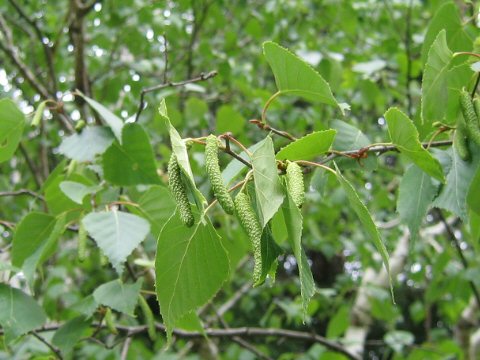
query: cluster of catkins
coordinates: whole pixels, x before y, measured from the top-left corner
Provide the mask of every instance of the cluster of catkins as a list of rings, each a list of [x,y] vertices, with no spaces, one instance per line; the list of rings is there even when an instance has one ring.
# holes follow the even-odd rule
[[[464,161],[469,161],[471,158],[471,154],[469,148],[469,142],[471,141],[480,147],[480,124],[479,120],[480,114],[480,98],[477,97],[472,101],[471,97],[467,90],[462,89],[460,96],[460,105],[462,112],[464,118],[460,117],[457,123],[454,140],[454,145],[457,152]]]
[[[254,284],[259,283],[262,273],[261,241],[262,233],[262,227],[255,211],[252,206],[249,195],[243,191],[239,191],[233,201],[229,192],[222,179],[218,156],[219,141],[215,135],[210,135],[206,138],[205,157],[206,171],[210,182],[213,193],[218,202],[226,213],[231,215],[236,214],[251,243],[254,257],[254,263],[253,278]],[[187,193],[187,189],[181,174],[181,170],[174,153],[172,153],[168,166],[169,180],[169,186],[176,202],[181,220],[187,227],[191,227],[195,221]],[[304,204],[305,196],[303,173],[301,167],[296,163],[292,162],[288,162],[286,170],[286,180],[287,188],[296,206],[300,207]]]

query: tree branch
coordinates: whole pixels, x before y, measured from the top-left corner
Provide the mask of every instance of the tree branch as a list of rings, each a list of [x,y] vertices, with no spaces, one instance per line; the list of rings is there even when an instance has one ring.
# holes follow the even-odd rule
[[[313,333],[275,328],[240,327],[240,328],[219,329],[215,328],[206,328],[204,332],[188,331],[177,329],[173,329],[173,335],[182,338],[202,338],[206,335],[210,337],[227,338],[231,338],[235,336],[244,337],[282,337],[290,339],[304,341],[310,343],[318,343],[333,351],[343,354],[349,359],[354,360],[360,360],[362,358],[350,352],[340,344]],[[146,333],[148,329],[147,325],[134,326],[116,325],[117,330],[128,337],[132,337],[141,334]],[[61,327],[63,324],[49,324],[41,327],[35,330],[36,333],[54,331]],[[92,322],[91,326],[97,328],[106,329],[106,325]],[[156,323],[156,329],[162,331],[166,330],[165,326],[160,323]],[[4,330],[0,328],[0,335],[4,335]]]
[[[61,354],[61,351],[56,347],[34,331],[32,331],[31,334],[32,335],[44,344],[55,354],[57,358],[62,360],[63,358]]]
[[[207,73],[202,73],[197,77],[182,81],[176,82],[169,82],[154,86],[142,89],[140,94],[140,98],[139,107],[136,114],[135,121],[138,121],[140,114],[144,110],[145,104],[144,98],[146,94],[152,92],[160,90],[165,88],[172,87],[184,86],[184,85],[203,81],[207,80],[216,76],[218,71],[211,71]]]
[[[9,196],[29,195],[45,202],[44,197],[39,194],[35,193],[36,192],[26,189],[19,189],[21,190],[11,191],[4,191],[0,192],[0,197]]]
[[[47,66],[50,79],[52,83],[52,93],[57,93],[57,87],[56,76],[54,68],[54,62],[53,57],[52,50],[49,45],[44,43],[44,38],[46,37],[41,30],[36,20],[29,17],[19,5],[13,0],[9,0],[10,3],[15,9],[20,16],[22,18],[32,27],[39,41],[42,45],[43,50]]]

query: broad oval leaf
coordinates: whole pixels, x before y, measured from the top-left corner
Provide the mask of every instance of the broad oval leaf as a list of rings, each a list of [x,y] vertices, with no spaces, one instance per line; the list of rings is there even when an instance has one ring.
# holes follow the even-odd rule
[[[98,212],[90,213],[83,218],[82,222],[90,236],[94,239],[99,247],[107,257],[112,265],[120,275],[122,271],[123,264],[131,253],[146,237],[150,230],[150,225],[146,220],[138,216],[128,213],[114,210],[112,211]]]
[[[329,129],[329,130],[313,132],[305,136],[290,143],[284,147],[275,155],[278,160],[283,160],[287,159],[292,161],[299,160],[310,160],[329,151],[334,141],[336,133],[335,129]]]
[[[21,267],[26,259],[35,253],[40,246],[48,239],[56,223],[56,218],[45,213],[33,212],[28,214],[21,220],[16,229],[13,240],[12,251],[12,264],[17,267]]]
[[[445,182],[445,178],[442,167],[438,160],[431,155],[420,143],[417,129],[411,120],[402,112],[396,108],[390,108],[385,114],[384,116],[388,125],[388,130],[391,140],[397,147],[397,149],[415,163],[421,169],[431,176],[437,179],[443,183]]]
[[[94,126],[90,127],[86,127],[81,133],[77,133],[64,138],[58,149],[60,153],[71,159],[81,162],[93,162],[96,156],[104,153],[107,148],[111,145],[114,140],[114,137],[110,129],[106,127]]]
[[[448,47],[446,39],[446,33],[443,29],[438,35],[432,45],[428,53],[428,57],[423,76],[422,81],[421,115],[422,123],[431,123],[435,121],[442,121],[446,111],[446,106],[439,106],[439,104],[447,105],[448,99],[448,88],[447,84],[448,78],[448,72],[452,57],[452,53]]]
[[[1,99],[0,102],[0,163],[9,160],[13,155],[16,150],[21,139],[25,122],[25,116],[18,108],[16,104],[11,99]]]
[[[199,222],[190,228],[185,227],[181,221],[177,211],[168,221],[163,228],[159,236],[155,263],[156,273],[156,290],[161,312],[167,331],[168,338],[170,338],[173,329],[181,318],[208,302],[220,288],[229,275],[229,264],[226,252],[219,237],[209,219],[205,217],[203,222]]]
[[[400,217],[408,226],[412,239],[416,239],[417,237],[420,226],[425,215],[437,192],[438,187],[438,183],[434,184],[433,179],[414,164],[407,169],[402,178],[399,188],[399,193],[397,203],[397,212],[399,213]]]
[[[93,293],[94,298],[96,303],[109,307],[115,310],[134,317],[134,310],[138,300],[138,296],[143,282],[143,278],[139,278],[134,284],[125,284],[119,279],[100,285]]]
[[[144,184],[156,184],[160,183],[160,179],[156,171],[156,166],[154,154],[148,135],[142,126],[135,123],[124,125],[122,132],[123,143],[115,142],[111,145],[103,155],[102,163],[105,179],[114,185],[125,186]]]
[[[480,163],[480,149],[477,147],[471,147],[472,159],[468,162],[462,160],[459,156],[456,151],[449,150],[452,160],[451,166],[446,178],[446,184],[441,190],[440,194],[434,201],[433,206],[445,209],[452,212],[461,218],[464,222],[468,223],[467,200],[467,194],[474,178]]]
[[[282,188],[278,174],[274,151],[273,142],[270,136],[267,136],[251,156],[253,171],[255,190],[260,219],[263,228],[278,210],[282,203],[284,198]]]
[[[288,50],[273,42],[269,41],[263,44],[264,54],[273,71],[278,89],[281,94],[291,94],[302,97],[313,102],[319,102],[331,105],[339,108],[343,114],[343,109],[337,102],[332,93],[329,85],[318,72],[313,69],[309,64]]]
[[[0,324],[3,328],[5,335],[5,339],[7,343],[22,335],[43,325],[46,320],[46,315],[43,309],[32,297],[17,289],[11,287],[5,284],[0,284]]]

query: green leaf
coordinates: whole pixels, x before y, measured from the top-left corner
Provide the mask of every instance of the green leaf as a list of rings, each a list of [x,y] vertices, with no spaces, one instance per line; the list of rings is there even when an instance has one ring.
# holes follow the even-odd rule
[[[303,227],[303,218],[300,209],[295,204],[287,190],[285,188],[285,191],[287,198],[282,207],[287,233],[287,238],[292,249],[297,262],[299,274],[302,300],[303,314],[305,320],[307,313],[307,308],[311,298],[315,293],[315,284],[307,258],[301,243]]]
[[[112,144],[114,137],[110,129],[106,127],[92,126],[84,128],[81,133],[76,133],[65,138],[63,140],[58,149],[60,153],[71,159],[81,162],[93,162],[96,156],[104,153],[108,147]]]
[[[246,121],[243,116],[230,105],[222,105],[218,110],[216,114],[216,133],[221,133],[230,132],[236,135],[241,134],[244,128]]]
[[[90,325],[91,321],[86,320],[84,316],[79,316],[68,321],[59,328],[55,333],[52,339],[52,344],[58,347],[62,353],[67,353],[71,351],[74,347],[82,338],[87,337],[91,332]]]
[[[252,285],[255,287],[260,285],[264,283],[268,275],[271,277],[273,283],[275,279],[276,270],[278,265],[278,256],[283,253],[282,249],[277,245],[273,237],[270,224],[267,224],[263,230],[261,238],[261,246],[262,268],[261,274],[258,280]]]
[[[141,196],[138,202],[139,207],[132,207],[131,211],[140,215],[148,220],[151,226],[151,231],[155,238],[157,238],[166,221],[172,216],[176,208],[176,204],[168,188],[156,185],[153,186]]]
[[[198,208],[203,211],[203,210],[208,203],[202,193],[197,189],[191,168],[186,145],[184,140],[180,136],[177,130],[172,125],[168,116],[165,100],[163,98],[158,109],[160,115],[165,122],[168,129],[173,153],[176,155],[178,163],[187,180],[187,186],[193,194]]]
[[[468,223],[467,200],[467,193],[471,185],[480,163],[480,149],[477,147],[474,148],[471,146],[472,159],[468,162],[463,161],[456,152],[449,149],[448,151],[452,159],[450,170],[446,178],[447,181],[445,186],[441,190],[440,194],[434,201],[433,206],[445,209],[452,212],[461,218],[464,222]]]
[[[433,43],[428,53],[428,58],[422,80],[421,114],[422,124],[436,121],[443,121],[446,110],[446,106],[440,106],[448,103],[448,88],[447,84],[448,78],[448,72],[452,57],[452,53],[448,47],[447,43],[445,30],[442,30]]]
[[[225,168],[222,172],[222,178],[225,184],[231,184],[234,178],[242,172],[246,167],[246,165],[236,159],[232,159]],[[263,143],[263,141],[260,141],[249,147],[248,150],[249,152],[253,152],[260,147]],[[250,159],[246,152],[244,150],[238,155],[242,158],[247,161],[251,160]]]
[[[51,233],[55,225],[56,221],[56,217],[43,213],[37,212],[33,212],[26,215],[20,222],[17,227],[13,238],[12,253],[12,264],[17,267],[21,267],[26,259],[35,253],[45,240],[47,240]]]
[[[193,311],[186,314],[176,322],[176,328],[181,329],[188,331],[197,331],[204,334],[204,327],[200,318],[195,311]]]
[[[33,289],[33,283],[35,270],[47,259],[51,256],[55,249],[58,240],[63,233],[66,227],[66,213],[61,213],[55,220],[55,224],[52,230],[47,239],[40,244],[32,255],[25,259],[22,269],[27,280],[27,282],[31,289]]]
[[[93,291],[93,296],[97,304],[107,306],[116,311],[124,313],[133,317],[134,315],[134,311],[138,301],[138,296],[143,282],[143,278],[139,278],[134,284],[125,284],[119,279],[111,281],[101,285]]]
[[[150,231],[150,224],[144,219],[136,215],[114,210],[112,211],[90,213],[83,218],[82,222],[90,236],[94,239],[99,247],[107,257],[112,265],[120,275],[122,271],[123,264],[134,249],[143,241]]]
[[[87,318],[90,318],[95,312],[98,307],[98,305],[95,300],[92,294],[87,296],[74,304],[69,308],[72,310],[78,313],[83,315]]]
[[[334,141],[336,133],[336,130],[330,129],[329,130],[313,132],[305,136],[290,143],[284,147],[275,155],[278,160],[283,160],[287,159],[292,161],[299,160],[310,160],[329,151]]]
[[[442,167],[438,160],[431,155],[421,144],[418,137],[418,132],[412,121],[402,112],[396,108],[390,108],[384,115],[388,125],[388,129],[391,140],[397,147],[399,151],[410,159],[421,169],[431,176],[437,179],[443,183],[445,182],[445,178]]]
[[[467,199],[467,203],[472,210],[477,214],[480,215],[480,165],[477,169],[472,181],[469,187],[466,199]]]
[[[328,339],[337,338],[343,334],[347,329],[349,325],[350,314],[349,307],[344,305],[340,307],[340,308],[331,319],[328,324],[326,335]]]
[[[470,51],[472,48],[472,40],[464,30],[463,28],[462,21],[457,5],[450,1],[448,1],[438,9],[431,21],[428,27],[423,43],[421,58],[422,58],[422,64],[426,63],[428,54],[433,43],[440,31],[444,29],[446,31],[448,47],[454,52],[459,51]]]
[[[46,320],[46,315],[44,311],[33,298],[21,291],[4,284],[0,284],[0,324],[3,328],[6,342],[9,343],[16,338],[43,325]]]
[[[65,195],[78,204],[83,204],[83,199],[86,195],[94,193],[98,191],[102,188],[100,185],[94,186],[87,186],[81,183],[72,181],[62,181],[59,185],[60,188]]]
[[[104,106],[96,101],[82,94],[77,91],[78,94],[98,113],[104,120],[111,129],[113,133],[119,142],[122,143],[122,129],[124,125],[123,121]]]
[[[336,171],[336,176],[343,188],[347,196],[349,202],[363,225],[365,230],[374,242],[374,244],[381,256],[386,270],[389,276],[391,290],[393,295],[392,281],[390,276],[389,257],[385,246],[381,238],[378,230],[367,208],[360,199],[356,191],[349,181],[341,174],[336,164],[335,163]]]
[[[181,221],[177,211],[168,221],[163,228],[158,241],[155,265],[156,269],[156,289],[162,315],[167,331],[168,338],[170,338],[173,329],[181,318],[208,302],[220,288],[229,275],[229,265],[227,255],[220,238],[217,234],[209,219],[205,217],[203,222],[199,222],[190,228],[185,227]]]
[[[411,165],[403,175],[400,185],[397,206],[397,210],[403,222],[404,222],[408,225],[412,239],[416,239],[420,226],[425,215],[437,192],[438,184],[434,184],[430,176],[429,176],[418,167],[415,165]]]
[[[332,127],[337,130],[335,141],[333,147],[335,150],[342,151],[357,150],[371,144],[370,139],[359,129],[341,120],[334,120],[332,123]],[[338,159],[337,163],[342,165],[342,168],[348,164],[363,167],[369,170],[374,170],[377,166],[377,160],[375,156],[369,156],[368,158],[362,159],[360,165],[357,160],[349,159]]]
[[[11,99],[1,99],[0,102],[0,163],[9,160],[15,152],[21,139],[25,123],[25,116],[18,108],[16,104]]]
[[[332,93],[330,87],[320,74],[316,71],[306,62],[288,50],[273,42],[270,41],[263,44],[264,54],[274,74],[278,90],[280,94],[290,94],[302,97],[312,102],[319,102],[338,107],[343,110],[337,102]]]
[[[124,126],[122,132],[123,145],[118,142],[114,142],[103,155],[102,162],[105,179],[115,185],[122,186],[126,186],[142,184],[157,184],[161,182],[156,171],[156,164],[154,155],[148,135],[141,125],[133,123]]]
[[[253,170],[255,190],[257,204],[260,214],[259,214],[262,225],[263,228],[277,211],[283,202],[284,196],[278,173],[275,157],[273,143],[271,137],[267,136],[262,143],[253,153],[251,157]]]

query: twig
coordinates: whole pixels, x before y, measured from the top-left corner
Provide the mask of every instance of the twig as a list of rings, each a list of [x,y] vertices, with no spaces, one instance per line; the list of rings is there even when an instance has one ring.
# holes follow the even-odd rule
[[[61,354],[61,351],[56,347],[34,331],[29,332],[36,338],[44,344],[49,348],[50,348],[52,352],[56,355],[57,358],[62,360],[63,358]]]
[[[225,139],[225,147],[220,149],[227,154],[228,154],[244,164],[245,165],[250,168],[252,168],[252,166],[248,161],[244,159],[239,155],[232,151],[230,147],[230,142],[232,139],[236,141],[229,133],[222,137]],[[245,149],[244,146],[243,149]]]
[[[454,244],[456,250],[462,264],[465,270],[469,270],[469,265],[457,238],[451,226],[447,221],[443,215],[442,211],[437,208],[435,210],[437,215],[444,226],[447,234],[449,238]],[[478,306],[480,309],[480,294],[476,285],[471,279],[468,282],[471,289],[476,300]]]
[[[176,82],[169,82],[150,87],[142,89],[140,96],[139,108],[138,109],[135,117],[135,121],[138,121],[139,117],[145,106],[145,102],[144,98],[146,94],[152,92],[160,90],[165,88],[182,86],[188,84],[204,81],[214,77],[218,74],[217,71],[211,71],[207,73],[202,73],[197,77],[182,81]]]
[[[262,121],[255,119],[253,119],[249,121],[249,122],[256,125],[259,128],[263,130],[270,131],[278,135],[286,138],[294,142],[297,138],[289,133],[285,131],[279,130],[275,128],[274,128]]]
[[[9,0],[10,4],[14,7],[17,12],[33,29],[39,41],[42,45],[43,50],[49,74],[50,79],[52,83],[52,93],[57,93],[57,87],[56,76],[54,68],[54,62],[53,58],[52,49],[49,47],[49,43],[45,44],[44,41],[45,36],[41,30],[37,22],[34,18],[30,18],[17,3],[13,0]]]
[[[129,349],[132,341],[132,337],[127,333],[127,336],[125,340],[124,344],[122,348],[120,359],[122,360],[126,360],[127,358]]]
[[[222,316],[234,306],[251,288],[253,283],[249,282],[245,282],[242,287],[236,291],[234,295],[226,302],[221,306],[218,308],[217,313],[220,316]]]
[[[373,146],[366,149],[365,148],[354,150],[341,151],[337,151],[334,153],[331,152],[330,154],[319,162],[320,164],[324,164],[340,156],[344,156],[353,155],[359,154],[359,152],[370,153],[378,153],[378,155],[391,151],[398,151],[397,145],[379,145],[377,146]],[[423,148],[434,147],[452,146],[452,140],[440,140],[442,141],[430,142],[425,142],[421,144]]]
[[[56,94],[50,94],[47,90],[30,69],[21,59],[17,48],[14,44],[12,34],[10,29],[7,25],[4,18],[0,12],[0,30],[4,35],[5,42],[0,42],[0,48],[10,59],[34,90],[38,92],[41,97],[46,100],[50,98],[54,98]],[[59,112],[56,117],[60,122],[65,130],[72,134],[75,131],[73,126],[67,116]]]
[[[25,148],[21,142],[19,145],[20,152],[21,151],[24,158],[36,184],[38,188],[40,188],[42,183],[42,180],[35,165],[34,164]]]
[[[44,197],[39,194],[38,194],[33,191],[26,189],[19,189],[21,190],[11,191],[6,191],[0,192],[0,197],[9,196],[29,195],[45,202]]]

